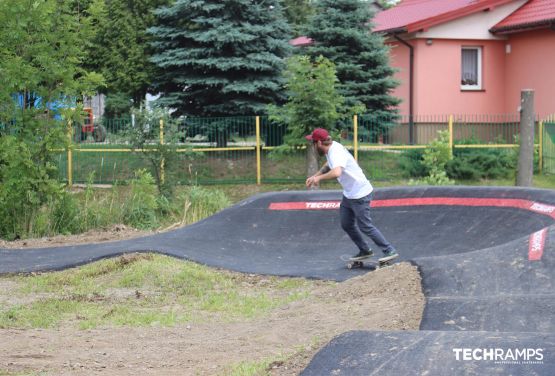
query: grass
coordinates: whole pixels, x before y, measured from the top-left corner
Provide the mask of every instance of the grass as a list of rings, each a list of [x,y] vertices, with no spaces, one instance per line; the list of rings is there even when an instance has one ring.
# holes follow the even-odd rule
[[[124,224],[133,228],[147,230],[164,229],[171,226],[191,224],[216,213],[232,204],[224,193],[216,188],[206,188],[199,186],[181,186],[176,188],[171,200],[166,200],[161,197],[154,185],[148,184],[143,181],[135,180],[137,184],[114,186],[109,189],[99,189],[87,184],[84,190],[76,189],[67,194],[66,199],[49,205],[44,205],[32,220],[32,230],[28,233],[17,234],[21,238],[37,238],[62,234],[80,233],[92,230],[107,228],[117,224]]]
[[[306,344],[297,346],[291,354],[282,354],[254,361],[244,361],[230,365],[221,373],[218,375],[225,376],[262,376],[271,375],[270,371],[274,368],[278,368],[294,359],[304,358],[308,356],[310,352],[321,347],[323,343],[322,339],[318,337],[314,337],[309,344]]]
[[[176,180],[182,184],[217,184],[223,182],[227,183],[256,182],[256,156],[255,151],[222,151],[213,152],[186,154],[179,154],[179,161],[172,172]],[[152,166],[137,153],[125,152],[95,152],[73,152],[73,181],[79,183],[85,183],[91,172],[95,172],[95,183],[100,184],[132,179],[134,171],[144,167],[151,172]],[[284,155],[264,151],[261,157],[261,171],[263,180],[277,180],[287,182],[297,182],[306,180],[306,157],[303,151]],[[372,179],[386,180],[400,177],[401,170],[397,167],[402,153],[382,151],[359,151],[361,165]],[[67,177],[67,153],[61,153],[57,159],[60,179],[64,181]]]
[[[176,181],[182,184],[211,183],[222,181],[235,182],[245,181],[256,182],[256,161],[254,151],[220,151],[222,152],[190,153],[180,153],[172,171],[167,171],[175,176]],[[126,152],[82,151],[84,152],[74,152],[72,160],[73,168],[73,182],[78,183],[85,183],[91,172],[95,173],[95,184],[102,184],[126,181],[132,178],[135,170],[143,168],[153,172],[153,167],[148,160],[138,153]],[[67,153],[60,153],[57,159],[58,165],[58,175],[61,180],[67,180]]]
[[[225,322],[259,317],[278,307],[306,297],[313,283],[303,279],[284,279],[269,276],[264,284],[258,284],[259,279],[236,273],[221,272],[190,262],[186,262],[165,256],[150,254],[133,254],[90,264],[79,268],[30,276],[1,277],[16,283],[18,288],[9,295],[17,297],[16,301],[26,297],[39,297],[25,303],[8,304],[0,308],[0,328],[51,328],[68,325],[84,329],[111,326],[143,327],[148,326],[173,326],[178,324],[203,322],[209,317]]]
[[[268,370],[273,362],[274,361],[267,359],[259,361],[246,361],[235,364],[231,366],[220,375],[225,376],[248,376],[255,375],[259,376],[264,375],[269,375]]]

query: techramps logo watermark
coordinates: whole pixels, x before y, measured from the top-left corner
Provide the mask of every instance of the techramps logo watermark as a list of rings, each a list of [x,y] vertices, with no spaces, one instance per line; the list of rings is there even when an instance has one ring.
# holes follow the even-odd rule
[[[492,362],[496,364],[527,365],[539,365],[544,364],[544,349],[540,348],[453,348],[453,351],[456,361],[465,362],[471,361],[486,362]]]

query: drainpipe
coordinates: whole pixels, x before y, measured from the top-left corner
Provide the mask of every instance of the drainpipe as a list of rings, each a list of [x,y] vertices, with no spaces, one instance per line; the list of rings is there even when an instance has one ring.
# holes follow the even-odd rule
[[[396,33],[392,36],[398,41],[409,48],[409,142],[412,146],[414,143],[414,121],[413,116],[414,88],[414,47],[410,44],[404,40],[400,38]]]

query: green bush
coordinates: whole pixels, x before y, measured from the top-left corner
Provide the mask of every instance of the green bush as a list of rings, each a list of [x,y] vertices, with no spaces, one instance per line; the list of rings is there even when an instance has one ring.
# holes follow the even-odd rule
[[[434,139],[423,152],[422,162],[428,172],[428,176],[423,177],[425,178],[412,183],[418,184],[435,185],[447,185],[455,183],[447,177],[446,168],[446,164],[452,159],[451,150],[449,144],[449,135],[448,131],[438,131],[438,138]]]
[[[427,176],[428,172],[425,165],[423,163],[423,159],[424,151],[419,149],[409,149],[411,150],[404,151],[399,161],[399,167],[403,173],[406,177],[410,177],[417,178]]]
[[[459,180],[473,180],[486,179],[509,178],[514,176],[519,151],[511,149],[455,149],[453,153],[453,159],[448,160],[445,164],[445,171],[448,178]],[[428,153],[430,159],[427,164],[425,161],[426,152],[422,150],[410,150],[405,152],[399,162],[399,166],[406,176],[416,178],[430,176],[431,168],[434,164],[434,158]],[[476,144],[475,140],[467,140],[461,144]],[[534,166],[537,166],[537,154],[536,152]],[[449,149],[444,149],[444,154]]]
[[[465,160],[460,158],[455,158],[446,165],[446,171],[449,177],[454,179],[461,180],[477,180],[481,178],[482,173],[469,163]]]
[[[53,223],[50,233],[59,234],[74,234],[80,232],[82,229],[82,224],[80,218],[80,213],[81,213],[78,200],[69,192],[64,191],[60,197],[53,205],[52,214],[51,218]]]
[[[62,193],[62,187],[53,177],[55,169],[51,163],[46,158],[41,161],[37,160],[36,152],[27,143],[10,136],[3,136],[0,140],[0,237],[7,239],[23,238],[34,232],[34,225],[41,209],[46,203],[56,201]]]
[[[80,232],[82,228],[79,203],[70,192],[62,191],[57,199],[51,198],[49,202],[41,207],[32,221],[32,231],[26,235],[29,237],[41,237],[62,234],[66,235]]]
[[[219,190],[209,189],[211,190],[198,186],[194,186],[180,198],[183,202],[183,224],[192,223],[214,214],[230,205],[230,202],[225,193]]]
[[[0,219],[0,227],[3,231],[2,238],[7,239],[52,236],[60,234],[72,234],[84,232],[89,230],[106,228],[114,224],[124,224],[138,229],[151,230],[173,224],[190,224],[214,214],[230,205],[230,201],[224,192],[217,189],[195,186],[188,188],[177,197],[169,198],[159,194],[153,176],[144,170],[139,170],[129,183],[130,191],[117,185],[113,186],[112,191],[98,190],[93,188],[94,174],[89,175],[88,182],[83,192],[66,191],[61,187],[42,204],[38,202],[33,206],[29,206],[29,201],[22,198],[29,196],[34,204],[35,197],[17,189],[7,189],[12,184],[0,184],[0,198],[3,204],[0,210],[4,215]],[[20,211],[20,215],[8,215]]]
[[[140,229],[156,228],[159,224],[157,213],[159,207],[157,199],[157,189],[154,178],[145,169],[136,171],[135,177],[131,182],[131,196],[125,205],[124,214],[124,219],[125,223]]]
[[[451,161],[447,163],[446,168],[449,177],[456,179],[470,180],[485,179],[508,178],[514,175],[516,164],[515,154],[513,150],[501,150],[497,149],[487,150],[469,150],[464,149],[455,151],[455,158]]]
[[[177,120],[170,117],[167,110],[159,109],[148,110],[145,104],[144,108],[132,110],[135,120],[133,126],[129,124],[124,133],[124,137],[127,142],[135,152],[138,157],[148,164],[153,174],[153,178],[160,194],[168,198],[172,197],[174,188],[178,181],[177,177],[181,168],[181,161],[184,157],[192,161],[198,154],[189,150],[179,153],[177,152],[178,146],[183,150],[183,146],[179,144],[179,139],[184,136],[184,130],[180,128]],[[163,120],[164,130],[163,143],[161,143],[160,134],[160,120]],[[142,150],[149,150],[147,153]]]

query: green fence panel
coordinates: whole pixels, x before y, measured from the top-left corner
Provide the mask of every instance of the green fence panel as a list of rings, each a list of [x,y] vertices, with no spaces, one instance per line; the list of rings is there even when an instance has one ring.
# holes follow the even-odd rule
[[[93,175],[93,182],[97,184],[105,184],[126,181],[134,177],[135,170],[146,169],[154,175],[152,167],[144,160],[140,154],[127,151],[105,151],[101,149],[97,151],[80,151],[77,148],[73,153],[73,182],[78,183],[84,183],[88,181],[92,173]]]
[[[554,144],[555,142],[555,122],[546,122],[544,123],[545,135],[548,136],[550,140],[549,140],[551,144]]]
[[[209,118],[183,117],[177,125],[178,133],[176,160],[166,166],[166,175],[181,184],[250,183],[257,182],[256,116]],[[438,137],[438,132],[449,130],[450,116],[446,115],[412,117],[395,115],[381,118],[366,114],[358,116],[358,160],[370,179],[393,181],[411,177],[418,178],[425,174],[421,164],[423,153],[428,144]],[[99,121],[106,131],[104,140],[100,141],[90,134],[83,138],[74,136],[73,167],[73,182],[85,182],[94,171],[94,183],[109,183],[131,179],[137,169],[146,169],[155,174],[153,163],[144,152],[131,152],[125,137],[126,131],[138,125],[133,117],[120,119],[103,119]],[[503,115],[453,116],[453,139],[455,156],[483,153],[498,154],[511,153],[519,130],[519,114]],[[302,148],[285,153],[277,152],[275,148],[283,144],[287,129],[285,125],[271,121],[266,117],[260,117],[260,160],[261,182],[266,183],[289,182],[294,183],[303,182],[306,178],[306,149]],[[555,137],[555,123],[545,124],[544,149],[544,171],[553,171],[554,157],[553,144]],[[341,125],[337,139],[354,153],[354,132],[352,123]],[[159,120],[153,120],[145,129],[153,134],[149,147],[155,148],[159,143]],[[58,160],[60,179],[67,180],[67,153],[59,153]]]
[[[421,162],[426,145],[438,138],[440,131],[449,131],[449,124],[452,118],[452,124],[454,152],[455,157],[463,157],[470,159],[490,160],[492,158],[505,161],[511,158],[514,153],[513,147],[519,133],[520,121],[520,114],[505,114],[501,115],[459,115],[451,116],[447,115],[425,116],[399,116],[387,118],[376,118],[366,115],[359,116],[358,146],[358,156],[359,162],[369,177],[374,180],[387,180],[394,181],[401,178],[418,178],[424,176],[426,172]],[[352,146],[352,135],[343,135],[344,143]]]
[[[256,182],[256,116],[251,116],[233,117],[199,118],[193,117],[185,118],[180,126],[181,132],[181,145],[191,150],[188,154],[180,156],[182,167],[179,173],[179,181],[187,181],[202,184]]]
[[[277,152],[276,147],[283,145],[287,129],[286,125],[270,120],[266,116],[260,117],[261,149],[261,183],[300,183],[306,181],[306,149],[289,150],[285,152]]]
[[[555,122],[546,122],[542,125],[544,126],[543,145],[543,171],[546,173],[555,174]]]
[[[448,131],[448,116],[404,116],[396,115],[385,117],[376,117],[369,115],[359,115],[358,120],[359,125],[358,132],[358,160],[360,165],[371,180],[384,181],[395,181],[407,178],[417,178],[423,176],[425,172],[421,165],[422,157],[425,145],[438,137],[438,131]],[[354,148],[352,130],[347,133],[342,132],[342,143],[349,147]]]

